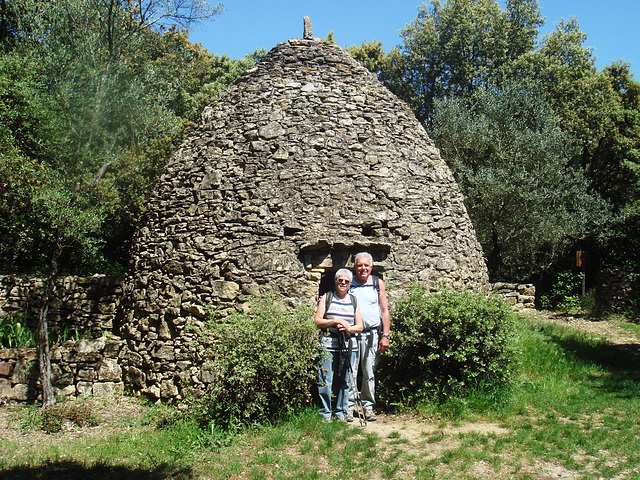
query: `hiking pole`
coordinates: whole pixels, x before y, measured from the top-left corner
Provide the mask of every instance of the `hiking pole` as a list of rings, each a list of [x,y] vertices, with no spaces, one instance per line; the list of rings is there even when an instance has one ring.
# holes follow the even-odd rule
[[[344,354],[346,349],[346,365],[349,377],[349,384],[354,386],[355,394],[355,407],[354,411],[359,409],[358,417],[360,422],[360,426],[364,427],[367,423],[364,414],[364,410],[359,389],[357,383],[357,374],[353,373],[351,361],[352,346],[349,333],[342,331],[340,336],[341,348],[341,354]],[[345,346],[348,342],[348,347]]]

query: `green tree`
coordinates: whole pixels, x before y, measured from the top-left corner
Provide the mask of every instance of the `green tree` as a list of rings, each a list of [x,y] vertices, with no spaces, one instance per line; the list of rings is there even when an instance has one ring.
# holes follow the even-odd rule
[[[505,79],[512,79],[523,84],[534,82],[543,88],[555,114],[559,117],[561,128],[569,132],[579,141],[580,147],[574,158],[575,164],[587,169],[595,148],[611,126],[611,117],[616,105],[615,95],[611,87],[611,80],[605,71],[597,72],[592,50],[584,46],[587,36],[581,30],[576,18],[558,22],[556,29],[544,37],[541,47],[520,57],[509,65],[505,74]]]
[[[72,13],[64,20],[50,20],[29,0],[21,0],[10,5],[20,7],[10,29],[22,41],[8,47],[0,59],[0,142],[13,148],[3,148],[2,184],[8,187],[0,197],[2,214],[0,228],[3,240],[0,250],[0,270],[29,273],[46,271],[51,241],[44,216],[32,201],[33,191],[19,186],[34,185],[28,169],[10,167],[23,163],[53,170],[66,169],[73,164],[86,166],[91,162],[110,157],[113,161],[96,184],[94,201],[102,206],[100,227],[94,234],[96,251],[64,247],[60,267],[72,273],[121,272],[126,262],[131,238],[144,211],[149,194],[167,159],[193,125],[203,108],[265,53],[257,51],[241,59],[213,55],[189,41],[187,31],[168,26],[162,34],[143,28],[124,14],[107,13],[110,2],[91,2],[94,19],[103,18],[112,23],[108,29],[97,21],[91,24],[85,11]],[[45,45],[33,41],[35,28],[47,24],[56,25],[63,31],[75,31],[73,42],[55,37]]]
[[[346,47],[346,51],[355,59],[371,72],[378,75],[387,68],[387,58],[381,42],[376,40],[371,42],[363,42],[360,46],[353,45],[350,47]]]
[[[11,51],[0,56],[0,237],[0,265],[3,270],[8,270],[8,266],[18,265],[28,270],[37,265],[44,265],[48,257],[44,239],[46,227],[32,201],[32,194],[41,189],[45,178],[45,162],[52,148],[50,139],[54,137],[55,130],[52,126],[50,120],[54,114],[50,109],[46,87],[46,75],[40,72],[37,58],[29,52]]]
[[[602,237],[594,246],[594,253],[601,256],[604,265],[621,265],[636,257],[632,252],[638,247],[634,224],[637,220],[638,185],[640,145],[640,106],[638,83],[631,77],[629,65],[618,63],[597,72],[595,66],[595,59],[591,49],[585,46],[587,35],[580,29],[576,18],[558,23],[556,30],[544,37],[539,49],[522,56],[510,65],[505,76],[523,84],[535,83],[543,89],[547,99],[559,119],[559,126],[576,139],[578,148],[572,158],[572,165],[582,170],[588,181],[588,189],[610,202],[617,217],[603,229],[612,237],[608,239]]]
[[[607,218],[607,205],[598,196],[589,194],[588,183],[581,170],[570,166],[570,160],[576,148],[576,142],[569,134],[559,129],[557,120],[541,92],[512,86],[499,89],[492,88],[479,90],[472,98],[454,98],[437,102],[433,131],[433,137],[453,171],[464,195],[468,209],[486,256],[489,272],[493,280],[515,280],[532,279],[551,267],[577,241],[594,235]]]
[[[63,0],[56,3],[56,7],[33,0],[24,0],[12,53],[22,55],[38,67],[23,90],[14,93],[13,98],[27,98],[24,91],[32,85],[38,90],[37,118],[47,124],[49,135],[43,139],[44,143],[36,171],[38,182],[18,192],[40,220],[45,244],[49,244],[49,266],[38,317],[39,352],[44,406],[56,402],[51,385],[47,332],[47,317],[49,300],[59,269],[63,251],[71,247],[86,252],[85,259],[96,255],[99,229],[108,209],[110,168],[124,154],[165,135],[173,135],[181,126],[181,119],[167,107],[171,92],[166,90],[167,82],[141,54],[144,50],[141,46],[157,35],[151,28],[164,26],[168,21],[184,25],[219,12],[220,6],[208,9],[206,2],[180,1]],[[5,176],[15,170],[15,162],[27,153],[16,142],[22,135],[15,135],[16,120],[4,127],[4,141],[13,143],[15,149],[1,170]],[[8,110],[16,112],[10,104]]]
[[[433,0],[430,5],[424,4],[417,17],[402,33],[404,46],[397,51],[389,52],[390,70],[386,76],[381,77],[390,88],[409,103],[419,120],[430,127],[437,99],[470,95],[478,88],[492,84],[502,67],[531,49],[542,21],[536,0],[509,0],[504,11],[496,0],[452,0],[442,3],[438,0]]]
[[[616,221],[616,238],[622,239],[635,228],[625,223],[635,218],[638,178],[637,87],[625,67],[616,66],[597,72],[592,51],[585,46],[586,36],[575,19],[562,20],[553,31],[536,44],[538,30],[542,23],[537,1],[509,1],[502,10],[496,1],[482,0],[433,1],[420,10],[418,16],[403,32],[403,45],[390,51],[384,58],[379,76],[386,85],[409,104],[442,149],[445,160],[450,163],[466,196],[466,201],[488,258],[492,277],[520,279],[546,271],[576,241],[590,241],[606,251],[606,234],[594,234],[594,227],[600,225],[603,232],[609,231],[610,208],[601,199],[611,202],[621,216]],[[536,103],[530,106],[515,104],[518,95],[533,96]],[[513,119],[501,118],[493,106],[502,104]],[[532,124],[523,124],[522,115],[537,120]],[[523,218],[534,220],[528,228],[522,224]],[[525,210],[519,214],[515,206],[519,203]],[[366,58],[366,52],[362,48],[357,54]]]
[[[600,140],[594,149],[587,172],[593,188],[612,203],[617,215],[610,227],[610,238],[601,248],[604,267],[623,267],[630,273],[640,274],[640,83],[632,78],[629,65],[624,63],[615,63],[605,69],[611,80],[613,89],[616,93],[617,105],[611,116],[612,126]]]
[[[612,89],[615,94],[615,106],[611,112],[609,126],[601,137],[597,139],[589,159],[587,174],[591,180],[594,189],[611,202],[618,212],[640,201],[640,83],[632,78],[629,63],[615,63],[603,70],[608,77]]]

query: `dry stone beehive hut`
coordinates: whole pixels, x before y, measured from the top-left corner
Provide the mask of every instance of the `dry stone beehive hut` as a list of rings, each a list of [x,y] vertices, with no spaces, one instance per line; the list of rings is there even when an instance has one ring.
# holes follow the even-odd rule
[[[267,290],[283,295],[292,305],[314,300],[322,274],[352,263],[352,255],[364,249],[372,253],[378,270],[392,288],[418,281],[433,287],[443,283],[481,289],[489,282],[482,253],[453,176],[410,109],[341,48],[310,37],[280,43],[202,113],[199,124],[172,158],[149,204],[148,220],[135,239],[132,268],[124,287],[126,309],[122,331],[131,351],[129,378],[142,391],[161,398],[179,397],[181,381],[202,382],[193,363],[193,330],[186,326],[202,321],[205,303],[231,309],[243,303],[254,293]],[[165,363],[163,373],[155,365]]]

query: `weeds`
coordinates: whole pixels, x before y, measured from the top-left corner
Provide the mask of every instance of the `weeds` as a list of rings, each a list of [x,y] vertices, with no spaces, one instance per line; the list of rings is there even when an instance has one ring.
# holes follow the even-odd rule
[[[36,346],[37,342],[35,332],[28,326],[29,318],[27,314],[14,314],[0,317],[0,347],[8,348],[27,347],[31,347]]]
[[[12,314],[0,317],[0,348],[10,348],[33,347],[37,346],[37,336],[35,331],[32,327],[35,321],[31,319],[28,313],[20,313],[18,314]],[[77,341],[84,337],[78,331],[65,326],[61,331],[57,333],[49,331],[49,341],[50,345],[62,343],[68,340]]]
[[[77,427],[94,426],[99,424],[100,420],[94,411],[91,405],[82,401],[69,401],[42,408],[31,405],[25,407],[20,418],[19,425],[22,430],[41,430],[47,433],[56,433],[61,431],[66,423]]]

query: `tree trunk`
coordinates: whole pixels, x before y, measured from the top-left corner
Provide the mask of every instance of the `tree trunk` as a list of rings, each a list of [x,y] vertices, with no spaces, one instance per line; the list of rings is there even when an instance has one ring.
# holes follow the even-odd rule
[[[58,274],[58,262],[62,250],[60,229],[57,229],[56,236],[51,262],[51,269],[48,277],[45,282],[38,317],[37,328],[39,351],[40,377],[42,389],[42,406],[45,407],[56,404],[51,378],[51,367],[48,332],[48,314],[49,304]]]

